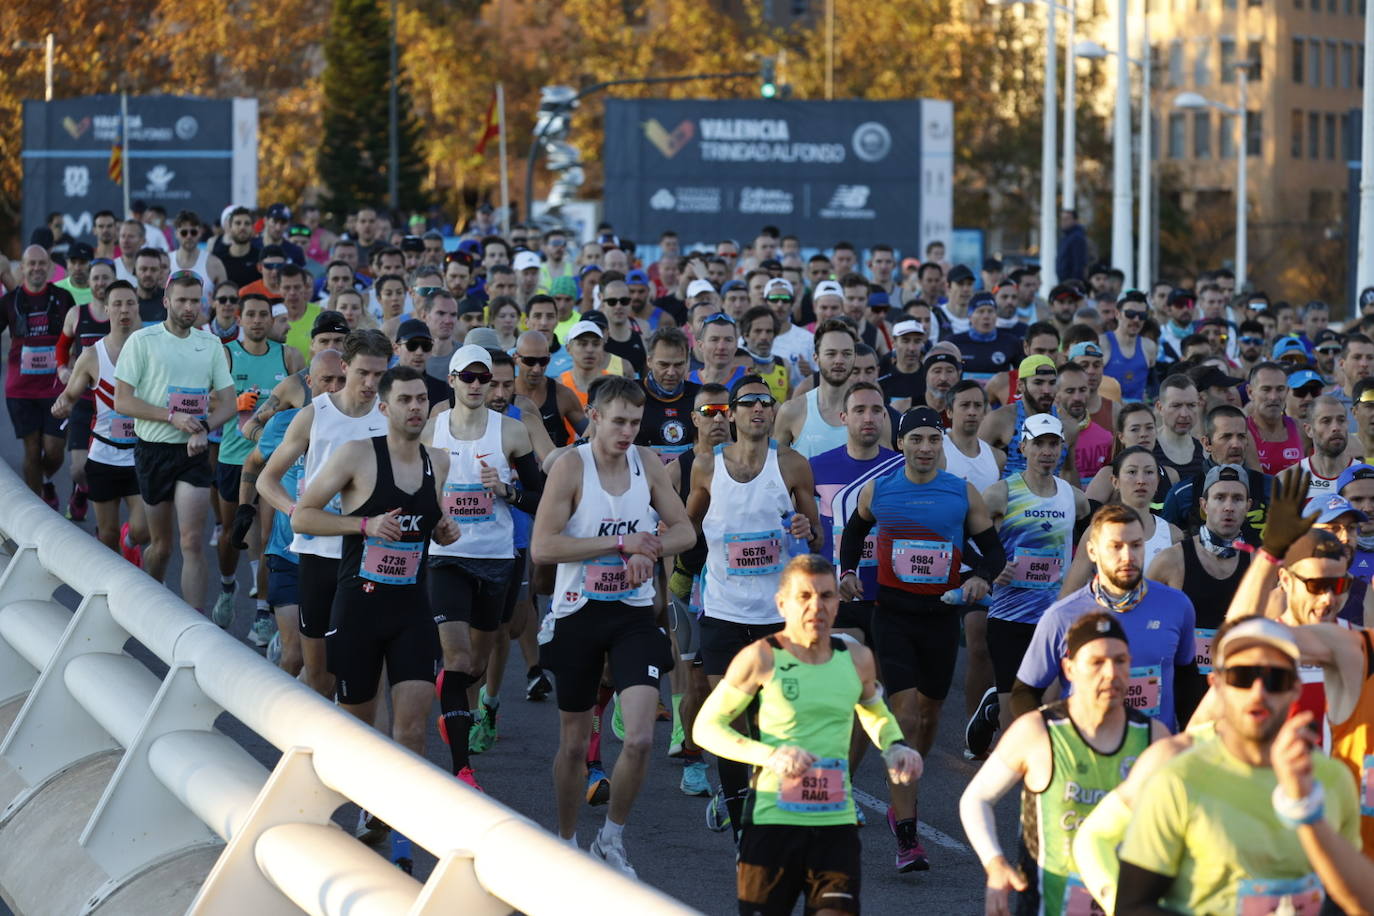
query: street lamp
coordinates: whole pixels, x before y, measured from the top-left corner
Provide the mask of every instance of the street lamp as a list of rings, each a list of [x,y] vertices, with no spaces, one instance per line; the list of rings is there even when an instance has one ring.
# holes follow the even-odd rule
[[[1246,281],[1247,263],[1247,154],[1246,145],[1249,61],[1237,63],[1239,106],[1234,108],[1205,97],[1195,92],[1180,93],[1174,100],[1174,108],[1194,111],[1211,107],[1234,117],[1237,122],[1236,156],[1237,160],[1235,273],[1237,290],[1243,290]]]
[[[12,41],[13,50],[45,50],[45,101],[49,102],[53,101],[54,71],[55,41],[54,33],[48,32],[43,43],[31,42],[20,40]]]
[[[1359,190],[1360,203],[1356,273],[1358,291],[1374,284],[1374,75],[1374,9],[1366,12],[1364,28],[1364,74],[1362,100],[1362,119],[1361,170]]]

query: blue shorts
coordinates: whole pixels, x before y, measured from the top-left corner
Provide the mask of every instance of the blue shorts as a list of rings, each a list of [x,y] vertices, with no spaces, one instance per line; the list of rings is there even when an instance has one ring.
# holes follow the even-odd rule
[[[268,554],[266,558],[269,573],[267,599],[271,607],[297,606],[299,602],[298,582],[299,578],[299,565],[274,554]]]

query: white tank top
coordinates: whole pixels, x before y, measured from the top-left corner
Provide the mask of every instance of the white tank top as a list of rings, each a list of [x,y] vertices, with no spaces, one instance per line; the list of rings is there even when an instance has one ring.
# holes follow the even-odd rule
[[[303,493],[307,486],[324,465],[336,447],[350,441],[374,437],[385,433],[386,422],[375,401],[368,413],[358,418],[350,417],[339,410],[327,392],[313,399],[314,411],[304,469],[298,490]],[[297,553],[303,553],[325,558],[340,559],[342,550],[342,538],[338,536],[316,536],[296,533],[290,548]],[[340,494],[334,494],[325,510],[342,514]]]
[[[210,255],[208,248],[197,248],[196,259],[192,266],[185,268],[181,267],[178,260],[181,253],[179,248],[172,256],[173,270],[189,270],[197,274],[203,280],[203,288],[207,290],[207,297],[211,286],[211,280],[208,270],[208,259]]]
[[[446,547],[431,541],[429,555],[478,558],[514,558],[514,532],[512,518],[508,503],[481,485],[482,463],[497,470],[501,481],[507,484],[511,483],[511,470],[502,446],[502,414],[485,408],[486,424],[481,437],[475,440],[455,440],[450,430],[451,410],[445,410],[435,417],[433,446],[450,454],[450,465],[443,489],[442,510],[461,525],[461,537]]]
[[[847,429],[844,425],[832,426],[823,418],[818,402],[818,389],[814,388],[804,395],[806,418],[797,439],[793,442],[792,447],[808,459],[847,443]]]
[[[1169,524],[1166,520],[1157,515],[1152,515],[1155,522],[1155,534],[1144,543],[1144,564],[1142,568],[1142,576],[1144,570],[1148,570],[1155,557],[1160,553],[1172,546],[1172,537]]]
[[[1337,495],[1336,484],[1339,475],[1335,478],[1326,478],[1319,475],[1311,466],[1311,455],[1299,461],[1300,468],[1310,473],[1310,479],[1307,502],[1304,507],[1304,514],[1310,514],[1318,499],[1322,499],[1322,506],[1325,507],[1325,497]],[[1352,458],[1347,466],[1355,464],[1356,460]]]
[[[771,440],[762,470],[751,480],[742,484],[730,475],[720,445],[715,448],[710,505],[701,524],[708,551],[702,583],[702,600],[706,616],[744,624],[767,624],[781,621],[774,599],[782,570],[789,558],[786,554],[783,519],[795,510],[779,468],[776,443]]]
[[[94,436],[91,441],[88,459],[106,465],[120,467],[134,467],[134,447],[137,440],[134,431],[134,420],[114,411],[115,381],[115,363],[110,358],[103,338],[95,343],[94,348],[98,361],[98,380],[95,390],[96,411],[93,427]]]
[[[979,449],[978,455],[972,459],[966,456],[953,442],[947,434],[943,441],[947,472],[970,483],[980,494],[1000,478],[1000,473],[992,447],[980,439],[976,439]]]
[[[649,485],[638,447],[631,447],[626,454],[630,469],[628,488],[623,494],[613,495],[606,491],[597,468],[593,449],[585,443],[574,448],[582,464],[582,488],[580,501],[564,529],[565,536],[576,538],[592,538],[647,531],[656,533],[659,517],[651,505]],[[647,607],[652,604],[655,592],[652,576],[637,588],[629,589],[625,575],[625,562],[619,554],[614,551],[583,561],[558,564],[551,611],[556,618],[569,616],[584,607],[589,600],[618,601],[627,605]]]

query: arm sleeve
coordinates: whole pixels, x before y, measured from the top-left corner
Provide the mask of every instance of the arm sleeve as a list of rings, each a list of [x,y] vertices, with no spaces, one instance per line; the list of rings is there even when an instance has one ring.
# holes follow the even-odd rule
[[[1005,550],[995,527],[991,527],[972,536],[972,540],[980,555],[980,560],[971,573],[991,584],[1003,571],[1006,561]]]
[[[1123,861],[1121,868],[1121,878],[1117,901],[1118,905],[1117,916],[1148,916],[1173,912],[1162,908],[1157,901],[1167,892],[1172,880],[1169,876],[1163,875]]]
[[[1130,821],[1131,811],[1115,790],[1108,793],[1080,824],[1073,842],[1072,851],[1077,869],[1086,886],[1106,913],[1114,912],[1119,869],[1117,849]]]
[[[864,518],[857,511],[844,523],[839,554],[841,571],[857,569],[862,557],[864,543],[874,524],[872,520]]]
[[[1043,697],[1044,688],[1035,687],[1027,684],[1018,678],[1014,683],[1010,696],[1011,708],[1013,717],[1018,717],[1039,708]]]
[[[698,746],[720,757],[762,767],[773,752],[773,748],[761,742],[751,739],[734,729],[731,724],[748,706],[755,696],[733,686],[722,680],[708,696],[699,711],[691,734]]]
[[[63,332],[58,339],[55,350],[58,365],[64,367],[69,365],[71,351],[74,339]]]
[[[532,451],[514,458],[513,469],[518,476],[520,484],[516,498],[511,505],[531,515],[536,511],[541,497],[545,478]]]
[[[880,693],[876,693],[868,700],[857,703],[855,707],[860,724],[874,745],[881,750],[885,750],[894,743],[903,739],[903,732]]]
[[[983,865],[1004,854],[997,836],[994,808],[997,802],[1023,778],[994,753],[978,770],[961,797],[959,807],[961,820],[972,847]]]

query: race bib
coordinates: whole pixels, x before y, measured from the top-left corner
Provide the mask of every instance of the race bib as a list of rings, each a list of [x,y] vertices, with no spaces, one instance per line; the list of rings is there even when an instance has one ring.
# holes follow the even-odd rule
[[[820,758],[800,777],[782,779],[776,804],[780,810],[799,813],[823,813],[843,810],[849,801],[846,785],[847,760],[840,758]]]
[[[624,561],[617,556],[603,556],[587,561],[584,565],[583,591],[588,598],[608,601],[619,600],[632,596],[635,590],[628,585],[628,571]]]
[[[858,566],[863,567],[877,567],[877,535],[871,534],[864,539],[862,554]],[[839,564],[839,552],[843,531],[843,525],[836,524],[833,529],[834,563]]]
[[[168,387],[168,408],[171,413],[185,413],[203,419],[208,417],[209,393],[206,388],[188,388],[173,386]]]
[[[114,412],[110,414],[109,439],[113,442],[120,444],[134,444],[136,440],[134,429],[134,419]]]
[[[1237,894],[1237,916],[1270,916],[1274,914],[1297,916],[1316,916],[1321,911],[1325,892],[1314,873],[1297,879],[1241,879]]]
[[[493,496],[492,492],[480,484],[445,483],[443,493],[443,511],[462,525],[493,521],[495,517]]]
[[[1212,661],[1212,651],[1217,630],[1213,628],[1195,628],[1195,660],[1200,674],[1208,674],[1213,670]]]
[[[1011,565],[1012,578],[1009,585],[1014,587],[1040,589],[1057,588],[1060,584],[1063,572],[1063,554],[1061,550],[1053,548],[1039,548],[1017,547]]]
[[[1360,776],[1360,793],[1361,815],[1366,816],[1374,816],[1374,755],[1366,755],[1363,759]]]
[[[1127,706],[1136,710],[1147,716],[1159,716],[1161,706],[1162,670],[1159,665],[1153,666],[1131,667],[1130,678],[1127,685],[1125,701]]]
[[[21,348],[20,359],[20,373],[27,375],[36,375],[55,374],[57,367],[55,346],[30,346],[26,345]]]
[[[950,541],[895,539],[892,543],[892,566],[894,573],[900,581],[915,584],[944,584],[948,582],[953,561],[952,545]]]
[[[365,536],[359,574],[361,578],[388,585],[408,585],[416,583],[425,547],[424,542],[400,542]]]
[[[739,533],[727,533],[724,538],[726,550],[727,574],[734,576],[753,576],[775,574],[782,570],[782,548],[781,531],[776,529],[771,531]]]
[[[1088,890],[1079,876],[1071,873],[1067,876],[1062,910],[1063,916],[1104,916],[1104,911]]]

